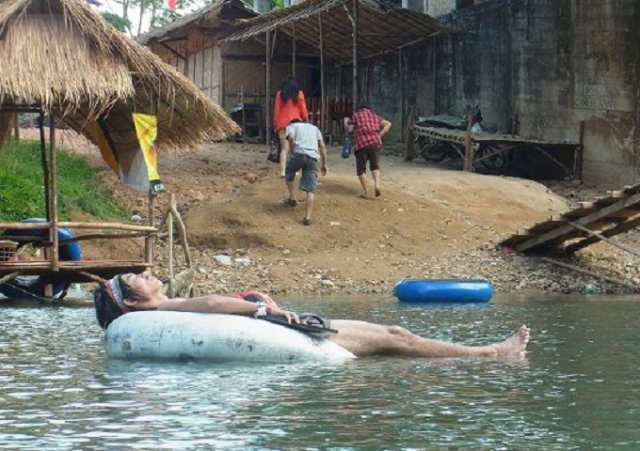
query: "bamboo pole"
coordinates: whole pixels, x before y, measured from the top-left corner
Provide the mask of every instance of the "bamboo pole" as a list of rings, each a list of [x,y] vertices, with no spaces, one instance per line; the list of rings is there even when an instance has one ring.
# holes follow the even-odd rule
[[[101,284],[106,282],[106,280],[98,276],[92,274],[85,271],[77,271],[78,274],[83,276],[95,282],[101,283]]]
[[[295,22],[293,22],[292,25],[292,33],[291,37],[292,41],[292,74],[295,78],[296,74],[296,63],[297,65],[296,58],[296,31]]]
[[[319,40],[320,62],[320,84],[321,86],[320,125],[321,134],[324,136],[325,130],[326,101],[325,96],[326,91],[325,86],[324,60],[323,41],[323,33],[322,12],[318,16]]]
[[[108,240],[137,238],[144,237],[148,236],[148,234],[143,232],[136,232],[138,233],[114,234],[89,234],[67,239],[59,240],[59,246],[61,246],[75,242],[86,241],[102,240],[106,239]],[[25,236],[23,237],[15,237],[20,241],[28,240],[34,237]]]
[[[638,291],[639,287],[635,285],[625,281],[619,279],[604,275],[569,264],[562,262],[546,257],[541,257],[542,261],[572,270],[576,272],[580,273],[604,280],[613,283],[633,289],[634,291]]]
[[[352,91],[353,113],[356,109],[359,101],[358,94],[359,89],[358,78],[358,39],[359,17],[359,0],[353,0],[353,37],[352,50],[353,54],[352,59],[353,68]]]
[[[130,225],[126,224],[97,222],[93,223],[85,222],[58,222],[58,228],[65,228],[92,229],[105,229],[122,230],[157,233],[158,231],[157,227]],[[0,223],[0,229],[25,230],[50,229],[51,225],[51,222],[39,222],[37,223]]]
[[[11,273],[10,273],[0,279],[0,285],[11,280],[12,280],[21,275],[21,273],[20,271],[16,271]]]
[[[414,106],[411,106],[409,110],[408,125],[406,130],[407,140],[406,148],[405,152],[404,161],[411,161],[414,157],[414,142],[415,136],[412,128],[415,120],[415,113],[416,111]]]
[[[242,116],[241,114],[242,134],[242,142],[246,144],[246,115],[244,99],[244,87],[242,84],[240,87],[240,102],[241,110]]]
[[[271,107],[271,41],[271,34],[268,30],[266,33],[265,66],[265,78],[266,90],[265,97],[266,95],[265,104],[266,112],[265,116],[266,120],[266,144],[268,145],[271,141],[272,123],[271,116],[272,112]]]
[[[153,263],[153,248],[154,244],[153,237],[149,236],[145,238],[145,262],[150,264]],[[154,228],[154,218],[153,220],[154,212],[154,200],[155,198],[152,187],[150,187],[148,195],[149,199],[148,212],[149,217],[148,221],[149,223],[149,227]]]
[[[52,110],[50,113],[50,125],[49,130],[50,134],[49,138],[50,164],[50,184],[50,203],[51,201],[50,213],[51,217],[47,219],[51,221],[50,238],[52,243],[51,252],[51,262],[53,271],[59,271],[58,232],[57,194],[57,163],[56,154],[55,115]]]
[[[14,115],[13,119],[14,139],[17,141],[21,140],[20,139],[20,130],[18,113],[16,112]]]
[[[401,122],[401,130],[403,131],[401,134],[401,142],[403,142],[406,138],[404,131],[406,126],[405,121],[404,106],[405,102],[404,93],[404,74],[402,60],[402,49],[398,49],[398,71],[399,93],[399,107]]]
[[[50,218],[50,214],[49,210],[50,206],[49,195],[49,173],[46,152],[46,140],[44,130],[44,111],[40,105],[38,121],[40,141],[41,159],[41,164],[43,171],[43,178],[45,190],[45,200],[46,216],[48,220]]]
[[[594,232],[594,231],[574,222],[569,222],[570,225],[589,234],[591,236],[598,239],[610,244],[616,247],[637,257],[640,257],[640,253],[637,252],[609,238],[605,237],[600,233]]]
[[[464,171],[473,171],[473,159],[474,155],[471,136],[471,127],[472,115],[468,114],[467,117],[467,126],[465,142],[464,167]]]
[[[174,244],[173,239],[173,221],[174,219],[173,214],[169,214],[167,221],[168,243],[168,269],[169,275],[168,290],[168,294],[169,298],[173,298],[175,294],[174,293],[174,261],[173,248]],[[169,209],[175,200],[174,198],[174,194],[169,194]]]
[[[175,201],[170,203],[169,208],[173,217],[176,221],[178,227],[179,235],[185,254],[186,263],[188,268],[192,268],[192,263],[188,244],[186,234],[186,228],[184,223],[176,207]]]

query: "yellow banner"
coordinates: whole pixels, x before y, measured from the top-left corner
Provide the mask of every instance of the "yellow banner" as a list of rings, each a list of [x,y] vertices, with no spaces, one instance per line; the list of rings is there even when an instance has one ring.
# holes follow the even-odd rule
[[[154,143],[157,137],[157,117],[153,115],[150,115],[134,113],[133,118],[137,135],[147,168],[148,172],[149,181],[156,181],[160,179],[157,170],[157,152],[155,148]]]

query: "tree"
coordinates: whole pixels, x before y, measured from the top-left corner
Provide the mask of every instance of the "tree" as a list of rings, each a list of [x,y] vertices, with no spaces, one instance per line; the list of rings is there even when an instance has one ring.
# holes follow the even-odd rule
[[[108,22],[121,32],[125,33],[131,30],[131,26],[130,22],[126,19],[116,14],[108,12],[103,12],[102,15]]]

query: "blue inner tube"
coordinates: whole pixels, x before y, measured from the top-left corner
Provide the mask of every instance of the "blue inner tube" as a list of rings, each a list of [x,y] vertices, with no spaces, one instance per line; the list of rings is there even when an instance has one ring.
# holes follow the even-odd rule
[[[18,277],[6,283],[0,284],[0,293],[9,298],[20,299],[30,299],[34,298],[39,299],[45,297],[44,288],[47,283],[53,284],[53,294],[56,296],[66,289],[68,284],[63,282],[56,282],[43,276],[36,277]],[[59,261],[78,261],[82,260],[82,254],[79,242],[73,242],[58,246]],[[20,230],[14,229],[5,230],[0,237],[10,239],[15,236],[19,236],[48,237],[49,230],[45,228],[43,229]],[[70,230],[61,227],[58,231],[58,239],[63,240],[76,237]],[[15,241],[19,243],[17,247],[21,247],[30,243],[37,243],[37,241],[20,239]],[[21,221],[22,223],[45,222],[47,220],[40,218],[31,218]]]
[[[489,301],[493,294],[493,286],[489,281],[483,280],[459,279],[408,279],[400,280],[394,287],[393,294],[400,302],[415,303],[484,303]]]

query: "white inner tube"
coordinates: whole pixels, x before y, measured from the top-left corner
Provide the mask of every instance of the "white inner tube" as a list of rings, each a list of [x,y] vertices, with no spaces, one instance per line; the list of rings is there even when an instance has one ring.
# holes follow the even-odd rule
[[[230,361],[263,362],[289,362],[323,360],[340,360],[356,358],[352,353],[331,341],[266,321],[238,315],[195,313],[168,311],[146,311],[128,313],[115,320],[106,330],[105,343],[107,355],[112,358],[125,359],[189,360],[219,362]]]

